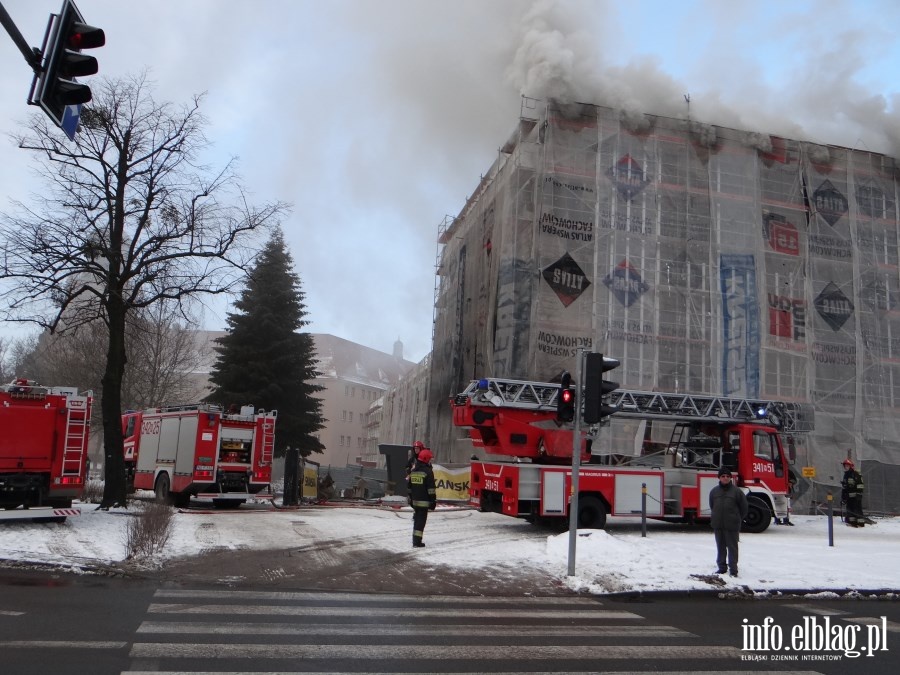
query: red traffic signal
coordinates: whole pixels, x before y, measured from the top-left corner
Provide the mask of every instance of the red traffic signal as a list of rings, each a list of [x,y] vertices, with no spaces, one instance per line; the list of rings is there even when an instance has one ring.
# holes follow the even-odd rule
[[[563,372],[560,387],[557,398],[557,413],[556,417],[558,422],[571,422],[575,416],[575,393],[571,386],[571,375],[567,372]]]
[[[66,106],[84,104],[91,100],[92,95],[89,86],[76,82],[75,78],[96,74],[99,68],[96,58],[81,53],[81,50],[102,47],[105,43],[104,30],[85,24],[80,12],[72,0],[65,0],[44,53],[38,99],[39,104],[56,124],[61,127]]]

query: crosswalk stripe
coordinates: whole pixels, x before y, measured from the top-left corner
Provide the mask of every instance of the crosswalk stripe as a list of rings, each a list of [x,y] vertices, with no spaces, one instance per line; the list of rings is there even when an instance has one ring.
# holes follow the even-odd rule
[[[829,616],[838,616],[850,613],[849,612],[841,610],[818,606],[812,603],[798,603],[796,604],[787,604],[784,606],[798,610],[806,614],[812,615]]]
[[[344,671],[289,672],[283,671],[264,672],[260,671],[123,671],[120,675],[347,675]],[[442,675],[559,675],[559,671],[500,671],[493,670],[475,672],[469,671],[462,673],[446,673]],[[566,675],[659,675],[660,671],[567,671]],[[666,671],[663,675],[721,675],[723,671]],[[743,671],[727,671],[728,675],[783,675],[783,671]],[[817,671],[791,671],[798,675],[823,675]],[[396,672],[372,672],[366,671],[364,675],[396,675]]]
[[[53,649],[57,648],[64,649],[78,648],[89,649],[120,649],[128,646],[129,642],[93,641],[58,641],[36,640],[34,641],[0,641],[0,649],[5,648],[24,648]]]
[[[451,614],[445,609],[369,608],[351,607],[326,607],[222,604],[204,605],[181,603],[154,603],[149,606],[148,613],[155,613],[239,615],[278,615],[301,616],[353,616],[368,617],[385,616],[393,619],[398,617],[417,618],[435,617],[444,618]],[[506,619],[519,618],[548,619],[642,619],[643,617],[627,611],[611,610],[546,610],[542,611],[525,609],[489,610],[479,610],[477,615],[479,619],[492,618]],[[471,611],[466,611],[465,616],[471,616]]]
[[[461,646],[421,645],[377,645],[357,644],[335,645],[170,643],[134,643],[130,653],[131,658],[198,658],[289,659],[293,658],[362,660],[367,659],[413,659],[420,661],[460,659]],[[497,660],[508,661],[512,658],[521,660],[638,659],[738,659],[742,652],[739,648],[712,645],[696,646],[608,646],[584,645],[562,646],[549,645],[539,646],[532,645],[516,646],[514,656],[507,645],[492,647],[466,645],[464,649],[466,660]]]
[[[570,605],[601,606],[601,602],[595,599],[575,596],[545,596],[508,597],[429,595],[377,594],[307,592],[298,592],[218,590],[159,589],[153,596],[157,598],[186,598],[263,600],[304,601],[350,601],[358,603],[372,603],[401,602],[409,604],[480,604],[503,605],[509,604]]]
[[[344,635],[350,632],[357,638],[364,636],[413,636],[434,635],[463,637],[470,636],[565,636],[575,638],[585,636],[610,637],[698,637],[691,633],[671,626],[598,626],[594,625],[564,626],[537,626],[514,624],[482,626],[434,625],[410,624],[398,626],[390,625],[353,625],[352,630],[344,623],[337,625],[314,625],[287,623],[207,622],[151,622],[143,622],[136,632],[146,634],[199,634],[214,635],[219,634],[325,636]]]

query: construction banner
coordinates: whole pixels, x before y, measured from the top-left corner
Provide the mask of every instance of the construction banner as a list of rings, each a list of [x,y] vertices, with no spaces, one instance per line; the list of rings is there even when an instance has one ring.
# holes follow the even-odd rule
[[[442,501],[458,501],[467,502],[469,498],[470,469],[468,466],[461,468],[449,468],[433,463],[433,471],[435,479],[437,500]]]
[[[303,468],[301,488],[301,498],[306,499],[316,499],[318,495],[317,480],[318,465],[310,465],[304,464]]]

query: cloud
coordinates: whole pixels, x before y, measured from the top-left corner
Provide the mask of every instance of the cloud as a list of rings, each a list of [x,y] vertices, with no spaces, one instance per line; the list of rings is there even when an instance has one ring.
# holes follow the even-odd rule
[[[895,72],[900,59],[900,6],[892,0],[728,3],[715,0],[618,2],[586,0],[333,1],[269,0],[253,3],[224,0],[161,1],[150,5],[104,0],[78,0],[85,18],[107,30],[107,46],[97,52],[102,74],[120,76],[149,66],[160,99],[184,102],[194,93],[208,91],[203,110],[210,120],[211,164],[237,154],[246,184],[257,201],[282,200],[294,203],[293,215],[282,224],[307,296],[312,330],[334,334],[388,352],[399,335],[409,356],[418,360],[430,349],[437,229],[444,216],[457,214],[515,126],[526,95],[620,107],[628,111],[682,117],[754,132],[756,141],[770,133],[900,155],[900,109]],[[0,131],[11,132],[28,111],[21,104],[31,74],[9,40],[0,45],[0,58],[10,65],[0,76],[6,107],[0,111]],[[0,179],[6,200],[39,191],[23,151],[0,145]],[[38,44],[49,9],[19,2],[8,10],[31,44]],[[223,327],[224,306],[209,314],[212,329]]]

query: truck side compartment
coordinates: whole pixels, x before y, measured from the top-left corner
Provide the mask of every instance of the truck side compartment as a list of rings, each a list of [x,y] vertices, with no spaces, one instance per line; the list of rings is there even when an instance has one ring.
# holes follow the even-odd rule
[[[87,453],[90,427],[92,392],[79,393],[75,387],[47,387],[30,380],[20,378],[0,387],[0,424],[4,432],[0,437],[0,508],[0,519],[13,519],[25,509],[32,512],[21,517],[35,517],[39,514],[48,515],[59,523],[70,515],[78,515],[78,511],[72,508],[72,500],[82,495],[87,475]]]

